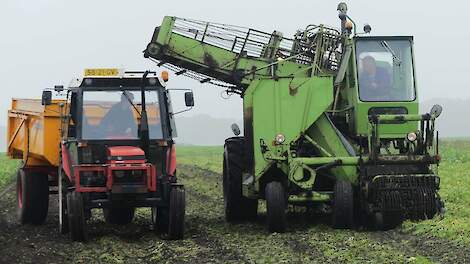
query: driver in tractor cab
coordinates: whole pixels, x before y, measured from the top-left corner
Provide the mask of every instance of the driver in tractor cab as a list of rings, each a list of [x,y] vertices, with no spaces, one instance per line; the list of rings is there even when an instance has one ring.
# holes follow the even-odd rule
[[[359,81],[361,88],[361,99],[369,101],[370,100],[380,100],[380,98],[386,97],[390,93],[391,87],[391,79],[389,74],[386,69],[377,66],[376,61],[373,56],[367,55],[362,60],[362,69],[359,75]]]
[[[134,116],[132,108],[132,104],[134,99],[134,95],[128,91],[124,91],[121,95],[120,102],[114,104],[101,121],[100,126],[105,130],[107,135],[125,136],[136,136],[136,129],[137,125]]]

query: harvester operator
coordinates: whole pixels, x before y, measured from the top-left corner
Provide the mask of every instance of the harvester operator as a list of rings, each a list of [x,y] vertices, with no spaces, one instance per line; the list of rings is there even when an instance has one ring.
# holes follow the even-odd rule
[[[387,70],[383,68],[376,65],[376,61],[373,56],[367,55],[362,60],[362,71],[359,76],[360,98],[365,101],[374,101],[387,99],[389,97],[391,90],[391,79]]]

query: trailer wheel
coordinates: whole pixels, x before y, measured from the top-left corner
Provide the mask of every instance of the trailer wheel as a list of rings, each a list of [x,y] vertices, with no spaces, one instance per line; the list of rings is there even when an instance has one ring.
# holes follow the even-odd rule
[[[125,207],[127,208],[103,208],[103,212],[105,219],[106,222],[112,224],[125,225],[131,223],[134,217],[135,213],[135,208],[129,207]]]
[[[225,217],[227,222],[233,222],[254,219],[257,217],[258,203],[258,199],[250,199],[243,197],[242,192],[243,145],[243,140],[240,138],[233,138],[226,141],[223,162],[223,189],[224,197]]]
[[[267,220],[268,228],[270,232],[284,232],[286,227],[286,213],[287,203],[286,194],[283,185],[279,182],[274,181],[267,184],[265,188],[265,193],[267,212]]]
[[[29,224],[27,223],[38,225],[44,223],[48,214],[49,196],[49,188],[48,175],[43,173],[29,172],[20,168],[17,172],[17,181],[16,185],[17,195],[17,215],[18,221],[22,224]]]
[[[152,222],[157,225],[159,231],[166,234],[166,238],[174,240],[183,238],[184,232],[185,206],[185,190],[179,187],[175,187],[170,192],[169,207],[157,207],[152,208]]]
[[[62,234],[67,234],[69,231],[68,221],[67,210],[67,203],[66,199],[67,189],[64,177],[65,173],[64,172],[60,167],[59,169],[58,184],[58,193],[59,215],[59,233]]]
[[[86,223],[84,203],[83,198],[81,193],[75,191],[67,193],[67,201],[68,215],[69,227],[72,240],[82,242],[86,241],[88,237],[87,227]]]
[[[334,228],[341,229],[353,228],[354,224],[354,193],[353,188],[351,183],[341,180],[337,180],[334,187],[333,209],[332,218],[332,224]]]

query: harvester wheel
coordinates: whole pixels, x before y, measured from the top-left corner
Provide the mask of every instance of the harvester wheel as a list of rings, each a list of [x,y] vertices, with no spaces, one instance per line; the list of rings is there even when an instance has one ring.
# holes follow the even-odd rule
[[[374,216],[375,218],[375,226],[376,230],[383,231],[385,231],[393,229],[397,227],[402,224],[403,220],[403,217],[401,212],[376,212]]]
[[[87,240],[88,236],[86,220],[85,216],[84,203],[83,198],[81,193],[75,191],[67,193],[67,198],[68,218],[71,237],[72,241],[78,241],[82,242]]]
[[[286,227],[286,215],[287,203],[286,194],[283,185],[279,182],[274,181],[267,184],[265,188],[265,193],[267,212],[267,218],[268,228],[270,232],[284,232]]]
[[[174,240],[183,238],[184,232],[185,206],[185,192],[184,188],[180,187],[174,187],[170,192],[170,198],[169,207],[160,207],[152,208],[152,222],[156,224],[159,231],[166,234],[166,238]]]
[[[332,220],[332,224],[334,228],[341,229],[353,228],[354,224],[354,193],[353,188],[351,183],[341,180],[337,180],[335,184],[334,191],[333,207]]]
[[[25,224],[29,223],[38,225],[44,223],[47,217],[49,201],[49,188],[48,175],[43,173],[33,172],[29,172],[20,168],[17,173],[17,181],[16,185],[17,193],[17,214],[18,220],[21,224]]]
[[[65,234],[69,232],[68,220],[67,211],[67,204],[66,197],[67,189],[65,181],[65,172],[60,168],[59,167],[58,186],[58,193],[59,215],[59,233],[61,234]]]
[[[135,208],[130,207],[127,207],[123,208],[103,208],[103,212],[104,216],[106,222],[111,224],[124,225],[131,223],[134,217],[135,212]]]
[[[238,138],[226,141],[223,162],[223,187],[224,199],[225,215],[226,221],[231,222],[242,221],[257,218],[258,203],[258,199],[250,199],[243,197],[242,193],[243,149],[243,140]]]

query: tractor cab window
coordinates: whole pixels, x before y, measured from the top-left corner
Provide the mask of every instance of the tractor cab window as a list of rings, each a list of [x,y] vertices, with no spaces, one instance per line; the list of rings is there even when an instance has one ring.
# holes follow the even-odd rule
[[[371,101],[375,102],[380,101],[413,101],[415,98],[415,93],[411,44],[410,40],[392,40],[394,39],[383,40],[375,39],[359,39],[356,43],[356,56],[358,73],[359,95],[361,101]]]
[[[86,139],[90,140],[97,139],[139,139],[138,129],[141,117],[141,95],[140,91],[117,91],[83,91],[83,107],[82,124],[81,128],[82,132],[82,139]],[[160,108],[158,102],[158,95],[157,91],[146,91],[146,106],[149,128],[149,134],[151,139],[158,139],[162,138],[162,131],[160,115]]]

